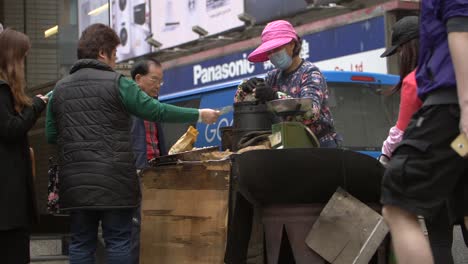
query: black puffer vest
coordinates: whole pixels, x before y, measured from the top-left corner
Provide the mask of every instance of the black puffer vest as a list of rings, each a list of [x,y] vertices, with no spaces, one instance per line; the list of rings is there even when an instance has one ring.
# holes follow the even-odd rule
[[[57,138],[59,149],[59,161],[60,205],[61,209],[97,209],[134,207],[139,203],[140,189],[135,169],[130,136],[130,116],[123,105],[119,90],[119,79],[121,75],[115,72],[107,65],[96,60],[78,60],[70,71],[70,75],[60,81],[55,88],[51,105],[58,133]]]

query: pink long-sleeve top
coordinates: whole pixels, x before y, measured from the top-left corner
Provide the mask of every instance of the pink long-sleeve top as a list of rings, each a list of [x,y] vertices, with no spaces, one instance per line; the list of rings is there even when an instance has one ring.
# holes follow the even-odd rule
[[[401,142],[404,132],[408,125],[410,121],[413,114],[420,108],[422,104],[421,100],[417,97],[417,85],[415,75],[416,70],[414,70],[403,79],[401,90],[399,113],[398,119],[395,126],[390,129],[389,134],[387,138],[383,143],[382,150],[382,154],[391,157],[393,152],[397,145]]]

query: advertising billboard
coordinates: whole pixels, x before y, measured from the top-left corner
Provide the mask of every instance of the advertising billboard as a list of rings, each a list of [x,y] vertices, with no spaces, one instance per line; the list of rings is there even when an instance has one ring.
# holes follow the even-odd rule
[[[245,0],[245,12],[254,17],[258,24],[266,23],[273,20],[295,15],[300,12],[304,12],[307,7],[306,1],[313,1],[311,0],[286,0]]]
[[[108,0],[78,0],[78,13],[79,35],[81,35],[81,32],[91,24],[100,23],[107,25],[109,25],[109,5]]]
[[[244,12],[244,1],[232,0],[151,0],[151,22],[152,32],[155,39],[163,44],[162,49],[171,47],[195,40],[200,36],[192,31],[192,26],[197,26],[207,31],[208,35],[217,34],[230,29],[242,26],[245,24],[237,18],[238,15]]]
[[[349,71],[383,73],[387,73],[387,60],[379,57],[385,49],[385,25],[383,15],[358,22],[349,24],[302,36],[302,48],[300,56],[304,59],[313,62],[322,70]],[[164,70],[164,88],[160,91],[161,96],[184,91],[188,89],[195,89],[209,85],[218,84],[263,74],[275,67],[269,61],[262,63],[250,63],[247,59],[248,54],[254,49],[251,49],[191,64]]]
[[[151,34],[151,29],[149,0],[111,0],[111,27],[115,30],[121,41],[121,45],[117,49],[117,60],[120,61],[129,59],[146,54],[151,52],[151,47],[145,40],[147,36]]]

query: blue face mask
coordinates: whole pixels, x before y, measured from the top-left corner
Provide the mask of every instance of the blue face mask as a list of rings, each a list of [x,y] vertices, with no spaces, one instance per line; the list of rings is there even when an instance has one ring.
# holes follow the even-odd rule
[[[277,68],[281,70],[286,70],[292,63],[292,59],[287,53],[285,49],[281,49],[281,50],[271,54],[269,57],[270,62]]]

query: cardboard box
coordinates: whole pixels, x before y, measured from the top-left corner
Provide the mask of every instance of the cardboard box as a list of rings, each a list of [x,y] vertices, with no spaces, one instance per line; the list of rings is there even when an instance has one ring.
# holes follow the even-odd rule
[[[329,262],[335,264],[367,264],[370,260],[384,239],[389,230],[382,216],[365,204],[361,202],[339,187],[321,213],[318,219],[314,224],[306,239],[306,244],[313,250]]]

